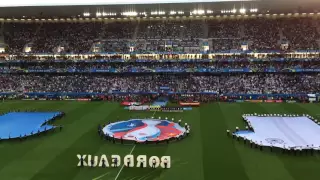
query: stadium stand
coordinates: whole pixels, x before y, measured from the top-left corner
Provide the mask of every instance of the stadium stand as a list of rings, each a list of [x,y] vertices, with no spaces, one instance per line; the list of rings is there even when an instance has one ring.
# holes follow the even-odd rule
[[[303,49],[301,50],[318,49],[319,32],[317,19],[306,17],[269,19],[261,17],[252,19],[208,20],[203,21],[197,20],[190,20],[178,21],[168,20],[164,21],[118,22],[103,23],[99,22],[67,23],[5,23],[4,26],[5,41],[11,53],[22,52],[26,44],[32,43],[32,52],[37,53],[52,53],[58,46],[63,46],[65,52],[82,53],[86,53],[92,51],[91,46],[98,41],[103,42],[104,52],[109,52],[109,47],[118,45],[121,50],[121,44],[127,41],[135,41],[142,40],[149,46],[142,46],[138,49],[145,50],[149,49],[152,50],[159,50],[159,45],[164,45],[166,40],[174,41],[173,45],[198,47],[199,45],[197,40],[201,38],[209,39],[211,45],[210,50],[222,50],[239,49],[241,44],[245,42],[249,44],[251,50],[280,50],[280,43],[284,41],[289,43],[289,49],[296,50]]]
[[[13,92],[17,93],[48,92],[103,93],[108,94],[116,91],[126,93],[153,92],[159,92],[159,87],[163,86],[170,87],[170,92],[181,93],[198,93],[209,92],[219,94],[296,94],[319,93],[319,24],[318,19],[311,17],[274,18],[259,17],[254,18],[199,20],[152,20],[122,22],[114,21],[106,23],[102,22],[80,22],[32,23],[4,23],[4,40],[7,46],[5,54],[1,55],[0,78],[0,92],[4,93]],[[208,50],[204,51],[202,46],[209,46]]]

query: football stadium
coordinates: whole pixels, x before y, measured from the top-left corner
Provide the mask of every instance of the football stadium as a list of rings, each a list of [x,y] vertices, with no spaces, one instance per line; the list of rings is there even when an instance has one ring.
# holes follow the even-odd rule
[[[231,180],[312,180],[320,178],[320,2],[316,0],[262,0],[258,1],[224,0],[211,1],[205,0],[194,0],[190,1],[174,0],[131,1],[127,0],[112,1],[92,0],[49,1],[31,0],[23,2],[13,0],[9,2],[0,2],[0,180],[202,180]]]

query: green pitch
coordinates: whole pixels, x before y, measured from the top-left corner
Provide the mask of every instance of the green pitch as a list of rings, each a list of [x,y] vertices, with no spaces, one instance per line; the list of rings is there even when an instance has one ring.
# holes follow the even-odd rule
[[[220,103],[215,103],[204,105],[191,111],[180,113],[164,113],[156,112],[155,117],[159,116],[180,119],[191,125],[191,136],[182,141],[169,144],[149,145],[129,145],[113,144],[100,139],[97,133],[97,125],[106,123],[110,121],[116,121],[117,117],[121,120],[126,120],[132,117],[151,117],[154,112],[129,112],[125,110],[117,103],[95,102],[37,101],[8,101],[0,104],[0,112],[2,113],[17,109],[24,110],[32,109],[52,111],[64,111],[67,115],[54,123],[65,127],[61,132],[57,131],[38,137],[30,138],[23,142],[15,141],[0,142],[0,179],[5,180],[110,180],[116,179],[121,180],[149,180],[153,179],[164,180],[287,180],[303,180],[320,179],[320,155],[310,156],[291,156],[272,153],[268,151],[262,152],[239,143],[226,136],[226,129],[232,130],[237,126],[244,127],[241,115],[245,113],[306,113],[320,119],[320,104],[288,104]],[[166,169],[114,168],[82,168],[76,167],[78,160],[75,154],[109,155],[114,154],[125,155],[131,153],[135,155],[145,154],[149,156],[154,155],[158,156],[169,155],[172,159],[172,169]]]

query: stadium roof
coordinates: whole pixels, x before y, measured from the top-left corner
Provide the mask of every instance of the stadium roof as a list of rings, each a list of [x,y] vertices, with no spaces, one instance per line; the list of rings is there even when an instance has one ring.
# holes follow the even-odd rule
[[[298,12],[320,12],[320,0],[262,0],[258,1],[253,1],[231,2],[215,2],[193,3],[160,4],[147,4],[125,5],[98,5],[76,6],[47,6],[43,7],[39,6],[35,7],[0,7],[0,18],[15,18],[28,17],[41,18],[64,17],[74,17],[83,16],[83,13],[88,12],[94,17],[95,17],[96,12],[117,13],[126,12],[141,12],[164,11],[168,12],[171,11],[176,11],[189,12],[200,9],[209,10],[215,13],[219,13],[223,10],[227,10],[244,8],[248,9],[253,8],[259,9],[259,13],[275,13]]]

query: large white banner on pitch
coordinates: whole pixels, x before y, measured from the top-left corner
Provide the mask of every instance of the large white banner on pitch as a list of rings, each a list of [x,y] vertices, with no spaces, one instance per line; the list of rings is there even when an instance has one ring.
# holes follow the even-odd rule
[[[254,142],[255,143],[260,144],[264,146],[271,146],[283,148],[287,148],[308,149],[312,148],[317,149],[320,147],[320,126],[309,118],[305,116],[295,117],[268,117],[250,116],[246,116],[247,122],[251,124],[251,125],[255,132],[247,131],[240,131],[236,133],[239,136],[245,138]]]

